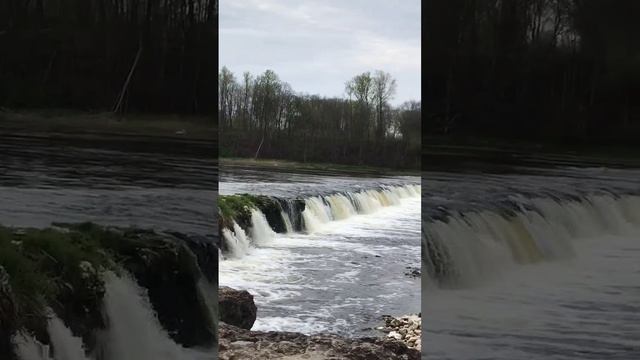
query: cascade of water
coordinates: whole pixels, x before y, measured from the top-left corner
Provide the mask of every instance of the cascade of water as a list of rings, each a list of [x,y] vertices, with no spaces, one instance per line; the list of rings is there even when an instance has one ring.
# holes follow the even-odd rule
[[[334,195],[330,195],[325,198],[329,204],[330,208],[332,214],[334,219],[338,220],[345,219],[352,216],[356,214],[357,212],[350,200],[345,196],[341,194],[336,194]]]
[[[100,341],[97,358],[107,360],[176,360],[189,359],[185,350],[172,341],[159,323],[144,291],[138,287],[134,280],[125,275],[121,277],[109,272],[105,274],[105,284],[104,311],[108,320],[108,327],[105,334],[99,337]]]
[[[266,244],[272,241],[275,236],[275,233],[269,224],[265,216],[260,210],[254,209],[251,212],[251,229],[250,233],[254,243],[258,245]]]
[[[289,216],[285,211],[281,211],[281,216],[285,225],[287,233],[292,233],[294,232],[291,220]]]
[[[31,336],[24,334],[20,333],[15,335],[12,340],[15,346],[16,354],[20,360],[53,360],[50,356],[50,347],[41,343]]]
[[[250,242],[244,230],[234,221],[233,224],[233,231],[223,227],[222,232],[223,236],[231,257],[239,258],[247,254],[250,246]]]
[[[48,331],[55,353],[54,358],[57,360],[87,360],[82,340],[81,338],[73,336],[71,331],[53,312],[48,323]]]
[[[573,256],[575,243],[581,238],[598,236],[604,233],[617,235],[630,234],[637,234],[640,227],[640,218],[637,214],[640,209],[640,196],[628,196],[617,199],[609,195],[586,196],[582,201],[564,201],[556,199],[541,198],[528,200],[522,198],[517,211],[502,213],[488,210],[458,214],[451,214],[445,219],[433,219],[424,224],[426,237],[422,239],[426,252],[424,261],[432,276],[440,268],[436,277],[445,277],[455,273],[455,279],[450,279],[461,285],[477,283],[498,274],[511,266]],[[447,266],[449,270],[441,270]]]
[[[296,200],[278,200],[281,207],[281,217],[288,233],[294,232],[299,228],[310,234],[321,229],[323,225],[332,221],[341,220],[360,214],[370,214],[383,207],[401,205],[401,199],[420,196],[420,185],[405,185],[403,186],[391,186],[373,190],[363,190],[355,192],[338,193],[324,196],[317,196],[304,199],[304,208],[300,213],[297,209]],[[264,214],[259,209],[253,209],[251,213],[251,220],[250,239],[245,233],[234,221],[233,229],[223,229],[222,233],[231,257],[237,258],[246,255],[251,243],[258,245],[270,243],[275,235]]]

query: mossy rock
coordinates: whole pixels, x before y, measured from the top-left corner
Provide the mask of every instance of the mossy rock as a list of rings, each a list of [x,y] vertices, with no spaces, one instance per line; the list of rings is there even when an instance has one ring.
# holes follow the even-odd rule
[[[186,240],[167,234],[144,230],[106,228],[90,223],[77,224],[54,224],[54,228],[42,229],[13,229],[0,226],[0,274],[3,281],[1,290],[9,295],[3,296],[0,305],[0,346],[11,346],[11,337],[18,331],[24,331],[34,336],[42,343],[50,344],[47,328],[48,315],[51,310],[70,328],[74,335],[82,337],[85,346],[91,351],[96,345],[96,332],[105,327],[102,311],[102,303],[105,292],[103,273],[107,271],[118,273],[123,269],[133,274],[140,285],[148,290],[148,295],[161,323],[175,341],[187,346],[207,346],[215,342],[215,330],[212,319],[206,319],[209,313],[204,300],[198,290],[198,283],[202,277],[197,258],[187,245]]]
[[[218,201],[219,215],[219,229],[225,228],[232,229],[234,220],[240,227],[246,230],[251,227],[251,213],[252,209],[259,209],[265,216],[269,224],[274,231],[281,233],[286,232],[286,227],[281,215],[282,208],[278,200],[269,196],[246,194],[236,194],[232,195],[219,196]]]
[[[104,328],[101,311],[102,299],[104,295],[104,284],[99,273],[112,266],[109,254],[102,250],[96,239],[80,232],[57,229],[12,229],[1,227],[0,232],[0,263],[5,268],[16,305],[16,323],[11,335],[18,329],[30,333],[42,343],[50,343],[46,327],[50,308],[67,324],[74,333],[82,336],[86,344],[90,347],[95,341],[93,329]]]

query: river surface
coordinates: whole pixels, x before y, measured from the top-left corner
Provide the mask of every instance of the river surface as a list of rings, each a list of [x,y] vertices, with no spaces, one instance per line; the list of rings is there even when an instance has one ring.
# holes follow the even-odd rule
[[[215,202],[217,187],[217,163],[215,155],[215,144],[206,144],[184,141],[112,137],[104,137],[87,140],[70,137],[19,136],[3,134],[0,138],[0,224],[7,226],[36,227],[47,227],[53,222],[81,222],[90,221],[104,225],[127,226],[175,231],[187,234],[196,234],[213,238],[217,235]]]
[[[215,142],[200,142],[177,139],[110,136],[93,136],[89,139],[82,136],[0,134],[0,225],[21,227],[47,227],[56,222],[94,222],[99,224],[177,232],[217,241],[216,201],[217,191],[217,164]],[[149,360],[154,359],[177,360],[211,359],[216,351],[186,349],[173,342],[158,321],[144,290],[128,277],[120,278],[106,274],[104,312],[110,325],[100,339],[107,342],[105,358],[123,360]],[[86,355],[81,339],[75,337],[55,315],[50,321],[49,332],[59,357],[76,360],[88,360],[96,357]],[[31,337],[14,339],[19,359],[24,360],[51,360],[42,354],[43,349]]]
[[[432,171],[422,173],[423,219],[425,249],[423,267],[430,270],[430,276],[423,275],[423,312],[425,319],[423,338],[423,359],[640,359],[640,189],[640,171],[599,167],[511,168],[509,173],[494,174],[474,172],[467,174]]]
[[[406,276],[407,267],[420,267],[420,195],[403,197],[397,205],[382,207],[367,214],[359,214],[327,222],[312,232],[300,231],[273,234],[267,241],[254,242],[242,257],[226,257],[220,264],[220,285],[245,289],[254,295],[258,310],[257,319],[252,330],[279,330],[307,333],[330,332],[348,336],[376,335],[372,328],[381,324],[381,314],[400,315],[419,312],[420,306],[420,280]],[[419,185],[419,177],[359,177],[300,174],[281,172],[234,169],[221,172],[220,195],[239,193],[261,194],[282,199],[304,199],[331,194],[351,194],[384,186],[388,188],[410,184]]]

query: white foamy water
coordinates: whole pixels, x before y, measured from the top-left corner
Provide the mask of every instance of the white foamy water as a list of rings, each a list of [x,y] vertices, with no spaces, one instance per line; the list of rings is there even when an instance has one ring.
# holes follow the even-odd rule
[[[88,360],[85,354],[84,346],[81,338],[74,336],[69,328],[65,325],[61,319],[54,315],[52,315],[48,324],[48,333],[50,334],[51,342],[55,351],[55,359],[66,360]]]
[[[105,286],[104,311],[107,321],[107,329],[98,333],[98,344],[93,354],[86,356],[84,346],[81,338],[74,336],[64,322],[52,313],[47,328],[54,351],[51,351],[51,347],[40,343],[30,335],[19,334],[12,339],[16,347],[16,352],[20,360],[199,360],[210,359],[215,350],[201,349],[185,349],[172,341],[166,331],[162,329],[144,291],[128,276],[117,276],[109,271],[105,276]],[[207,285],[199,284],[203,291],[211,291]]]
[[[534,178],[529,182],[522,182],[516,190],[508,190],[510,202],[505,202],[494,192],[486,191],[486,205],[499,204],[493,207],[461,212],[451,211],[445,216],[427,218],[424,225],[430,252],[425,260],[436,278],[449,278],[440,284],[433,278],[423,277],[423,313],[427,321],[423,335],[424,359],[559,359],[635,359],[640,352],[640,264],[640,197],[628,194],[615,196],[602,191],[567,197],[562,194],[603,185],[585,180],[575,181],[572,187],[562,187],[568,178],[540,179]],[[558,186],[556,192],[537,190],[538,196],[526,197],[517,194],[522,189],[533,186],[535,182]],[[479,194],[484,184],[480,181],[472,185]],[[505,177],[502,183],[518,183]]]
[[[34,338],[27,334],[18,334],[13,337],[13,343],[15,347],[16,354],[20,360],[51,360],[50,353],[50,348],[48,345],[44,345],[39,342]]]
[[[104,302],[105,312],[109,320],[106,334],[101,337],[102,347],[101,352],[106,360],[181,360],[205,358],[205,354],[200,354],[192,350],[184,349],[171,340],[165,330],[161,327],[149,302],[144,293],[133,280],[125,276],[121,277],[108,273],[105,280],[106,293]]]
[[[268,241],[253,243],[247,255],[241,258],[229,258],[220,263],[220,285],[249,290],[254,295],[258,308],[258,316],[253,330],[278,330],[311,333],[329,331],[352,335],[371,334],[371,327],[379,325],[381,314],[401,314],[418,311],[420,302],[419,280],[407,278],[404,274],[408,265],[419,266],[420,242],[420,206],[419,187],[391,199],[391,192],[380,195],[366,194],[369,201],[378,204],[374,211],[370,203],[358,205],[356,198],[352,201],[344,194],[308,198],[305,202],[306,208],[302,214],[305,232],[279,234],[271,233]]]

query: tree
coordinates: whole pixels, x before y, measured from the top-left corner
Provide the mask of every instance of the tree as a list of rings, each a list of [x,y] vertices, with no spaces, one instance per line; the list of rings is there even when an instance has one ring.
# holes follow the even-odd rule
[[[264,156],[305,161],[327,161],[352,164],[356,163],[378,165],[411,167],[419,165],[420,149],[419,137],[405,133],[396,136],[401,129],[411,129],[410,120],[400,121],[397,117],[404,119],[405,111],[415,112],[415,108],[393,109],[388,103],[395,90],[395,82],[389,74],[377,70],[373,77],[367,72],[354,77],[345,84],[348,98],[325,98],[315,95],[298,94],[274,72],[269,70],[255,77],[245,71],[242,78],[242,84],[236,84],[234,75],[224,66],[219,74],[220,82],[219,101],[221,108],[222,128],[221,144],[226,154],[250,157]],[[370,140],[375,135],[375,142]]]
[[[376,136],[377,141],[381,143],[383,141],[385,134],[385,130],[388,126],[383,115],[383,110],[387,103],[393,96],[396,90],[396,82],[389,73],[377,70],[373,79],[373,97],[376,105],[377,111]]]

